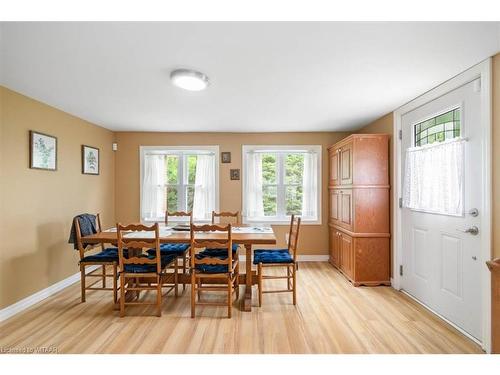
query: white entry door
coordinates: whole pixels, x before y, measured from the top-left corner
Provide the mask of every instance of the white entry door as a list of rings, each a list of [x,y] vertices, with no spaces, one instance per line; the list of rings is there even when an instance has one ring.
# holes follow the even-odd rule
[[[482,337],[481,284],[480,252],[483,193],[481,170],[482,157],[480,80],[476,79],[402,116],[402,176],[405,176],[407,148],[423,147],[429,149],[432,145],[458,137],[465,138],[463,143],[464,151],[462,201],[463,213],[454,216],[433,210],[402,209],[402,268],[401,288],[428,307],[480,341]],[[442,173],[443,165],[427,163],[423,173]],[[438,177],[432,189],[443,189]]]

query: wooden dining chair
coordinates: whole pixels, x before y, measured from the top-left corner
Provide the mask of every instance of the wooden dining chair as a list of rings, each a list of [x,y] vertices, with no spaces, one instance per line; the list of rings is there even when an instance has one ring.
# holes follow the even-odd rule
[[[212,217],[211,221],[212,225],[219,224],[219,225],[224,224],[240,225],[240,218],[239,211],[233,212],[226,212],[228,211],[218,212],[212,211]],[[234,257],[239,248],[239,244],[233,244],[232,247],[233,253],[233,257]],[[219,222],[220,223],[216,223],[216,218],[218,218]],[[223,222],[220,221],[222,220]],[[213,249],[216,250],[218,249]]]
[[[167,255],[175,255],[178,263],[178,267],[182,270],[182,274],[186,276],[188,269],[189,265],[188,260],[189,248],[189,244],[183,243],[163,243],[160,245],[161,253]],[[169,225],[169,218],[182,217],[189,217],[189,225],[193,224],[193,216],[192,212],[186,212],[182,211],[170,212],[167,210],[165,214],[165,225]],[[182,282],[183,290],[185,290],[186,285],[185,281]],[[185,280],[184,276],[183,280]]]
[[[202,226],[191,225],[190,267],[191,279],[191,317],[195,318],[195,310],[197,305],[227,306],[229,319],[232,315],[233,293],[235,291],[237,300],[239,296],[239,264],[238,257],[233,257],[232,246],[231,224],[223,226],[215,225],[200,225]],[[227,291],[227,299],[226,303],[208,302],[201,301],[201,291]],[[217,231],[221,232],[218,240],[208,240],[204,234],[212,231]],[[216,252],[210,251],[217,248]],[[226,285],[220,285],[221,281]],[[198,295],[198,301],[195,300]]]
[[[296,305],[296,285],[297,257],[297,245],[298,241],[301,218],[292,214],[288,240],[288,247],[285,249],[256,249],[254,252],[254,262],[258,267],[257,273],[258,277],[259,308],[262,304],[262,297],[263,293],[274,293],[289,292],[293,294],[293,304]],[[287,289],[279,290],[263,290],[263,279],[286,279],[287,283]],[[262,274],[265,268],[286,268],[287,274],[284,276],[266,275]]]
[[[212,224],[216,224],[216,218],[222,219],[229,218],[229,222],[234,221],[230,224],[234,224],[239,225],[240,223],[240,218],[239,211],[233,212],[218,212],[212,211],[212,221],[211,219]]]
[[[117,302],[117,283],[118,249],[115,247],[105,248],[104,244],[87,244],[83,243],[80,222],[78,217],[74,217],[74,224],[77,248],[79,251],[80,259],[79,263],[81,279],[81,302],[86,302],[86,290],[102,290],[113,291],[113,302]],[[96,286],[96,282],[87,287],[86,280],[88,278],[101,278],[101,286]],[[102,231],[101,222],[99,213],[95,214],[97,234]],[[86,274],[86,267],[98,266],[98,268]],[[100,252],[87,255],[85,254],[96,248],[101,248]],[[112,287],[107,287],[107,279],[112,278]],[[107,273],[107,267],[112,267],[112,273]]]
[[[159,229],[158,222],[151,226],[146,226],[142,224],[134,224],[124,225],[117,223],[117,232],[120,279],[120,317],[125,316],[125,307],[128,305],[156,305],[157,312],[157,316],[161,316],[162,293],[163,286],[167,288],[165,294],[177,288],[178,269],[175,255],[162,255],[160,250]],[[150,302],[146,300],[140,301],[140,291],[156,290],[156,302]],[[128,291],[135,295],[135,300],[126,300]],[[155,249],[155,254],[144,253],[144,249],[151,249]],[[168,273],[167,268],[172,265],[175,273]],[[128,249],[127,253],[123,249]]]

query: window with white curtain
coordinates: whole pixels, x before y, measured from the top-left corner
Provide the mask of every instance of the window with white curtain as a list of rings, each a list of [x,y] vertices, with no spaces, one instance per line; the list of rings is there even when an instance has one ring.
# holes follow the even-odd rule
[[[141,146],[141,221],[164,221],[165,211],[192,211],[194,220],[202,221],[210,220],[212,210],[218,210],[218,146],[198,146],[194,147],[182,146],[171,146],[159,147]]]
[[[403,192],[403,206],[412,210],[454,216],[462,216],[464,212],[464,166],[465,140],[460,137],[449,140],[419,147],[411,147],[406,150],[405,169]]]
[[[321,224],[321,146],[317,145],[311,146],[257,146],[244,145],[243,150],[243,218],[245,223],[258,222],[288,224],[292,214],[300,215],[304,223]]]

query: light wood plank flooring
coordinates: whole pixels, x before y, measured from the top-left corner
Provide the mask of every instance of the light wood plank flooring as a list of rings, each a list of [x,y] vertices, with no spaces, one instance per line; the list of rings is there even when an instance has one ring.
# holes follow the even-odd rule
[[[128,317],[119,318],[118,311],[113,310],[110,292],[88,291],[86,303],[81,304],[78,283],[43,301],[32,308],[0,324],[0,348],[15,348],[56,347],[59,353],[482,353],[481,349],[473,342],[407,297],[389,287],[355,288],[327,263],[301,263],[298,275],[298,305],[293,307],[290,294],[265,294],[262,308],[254,307],[251,313],[241,312],[236,302],[232,320],[225,318],[225,307],[198,307],[196,319],[190,319],[189,290],[177,298],[169,295],[163,301],[163,317],[140,316],[145,313],[154,314],[153,307],[135,307],[127,310]],[[268,288],[281,281],[274,281],[265,283]],[[258,300],[254,289],[254,304]],[[206,298],[215,298],[211,292]]]

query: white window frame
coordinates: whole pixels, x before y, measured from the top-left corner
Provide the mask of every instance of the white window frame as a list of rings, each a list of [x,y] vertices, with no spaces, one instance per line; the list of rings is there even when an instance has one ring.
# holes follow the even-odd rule
[[[279,152],[283,153],[287,151],[294,152],[313,152],[318,156],[317,165],[317,174],[318,178],[317,187],[317,219],[312,219],[302,218],[301,224],[306,225],[322,225],[322,145],[243,145],[242,148],[242,204],[243,212],[242,219],[244,224],[260,224],[267,225],[271,224],[282,225],[288,225],[290,222],[290,216],[279,217],[277,220],[275,217],[265,218],[249,218],[246,213],[246,186],[245,181],[247,172],[246,159],[246,153],[255,151]],[[277,209],[285,204],[285,196],[283,190],[285,184],[278,181],[283,181],[284,173],[283,163],[277,160],[277,175],[278,179],[277,184],[278,195],[277,198]]]
[[[144,164],[144,156],[147,152],[156,151],[167,154],[175,154],[182,155],[185,153],[197,154],[196,153],[204,154],[202,153],[214,153],[215,161],[215,200],[214,205],[216,211],[219,211],[219,201],[220,203],[219,188],[219,146],[215,145],[204,146],[206,145],[202,145],[198,146],[139,146],[140,158],[140,189],[139,193],[140,207],[140,219],[142,223],[147,223],[162,222],[166,219],[164,217],[156,218],[156,220],[145,220],[142,216],[142,191]],[[177,174],[180,182],[184,177],[186,167],[183,163],[179,163],[178,171],[182,173]],[[169,222],[181,222],[189,220],[185,217],[173,217]],[[210,220],[201,220],[197,219],[196,222],[210,222]],[[176,186],[183,186],[185,183],[180,183]],[[181,195],[184,196],[184,189],[182,189]],[[179,165],[183,164],[182,167]]]

